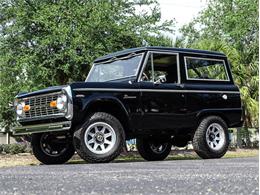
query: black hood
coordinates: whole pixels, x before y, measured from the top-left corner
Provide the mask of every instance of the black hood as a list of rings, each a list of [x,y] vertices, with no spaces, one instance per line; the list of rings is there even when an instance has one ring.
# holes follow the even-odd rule
[[[36,96],[38,95],[50,93],[55,92],[61,91],[62,89],[63,88],[67,86],[63,85],[61,86],[57,86],[49,87],[45,89],[43,89],[36,91],[25,93],[20,93],[15,97],[18,98],[24,98],[32,96]]]

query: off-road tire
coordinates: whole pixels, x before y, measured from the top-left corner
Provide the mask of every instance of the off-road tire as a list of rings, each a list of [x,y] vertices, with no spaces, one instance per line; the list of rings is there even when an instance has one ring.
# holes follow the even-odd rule
[[[204,159],[219,158],[220,158],[225,154],[228,149],[229,143],[228,133],[228,129],[227,125],[223,119],[221,117],[217,116],[208,116],[201,121],[196,131],[195,132],[193,139],[193,146],[194,150],[198,155],[199,156]],[[223,128],[225,136],[224,140],[224,144],[220,149],[216,151],[211,149],[206,142],[206,133],[207,129],[212,123],[216,123],[220,125]]]
[[[145,160],[150,161],[160,161],[165,159],[169,154],[171,150],[171,146],[172,146],[170,142],[167,142],[168,144],[165,149],[162,153],[156,153],[152,150],[150,145],[153,141],[153,140],[145,138],[137,138],[136,142],[136,146],[139,153]]]
[[[79,156],[86,161],[92,163],[106,163],[111,161],[115,159],[121,152],[125,144],[125,135],[123,127],[118,119],[113,116],[110,114],[102,112],[96,112],[88,117],[86,121],[79,129],[74,132],[73,140],[75,148]],[[114,129],[116,136],[116,141],[112,149],[106,153],[102,154],[96,154],[89,150],[85,143],[84,138],[85,132],[90,125],[95,123],[97,122],[103,122],[108,124]]]
[[[72,140],[72,137],[70,141],[69,141],[65,151],[61,154],[58,156],[51,156],[45,153],[42,148],[40,144],[41,138],[42,137],[44,133],[35,133],[37,134],[33,134],[31,138],[31,145],[34,156],[41,162],[48,165],[51,164],[62,164],[66,162],[74,155],[75,151]]]

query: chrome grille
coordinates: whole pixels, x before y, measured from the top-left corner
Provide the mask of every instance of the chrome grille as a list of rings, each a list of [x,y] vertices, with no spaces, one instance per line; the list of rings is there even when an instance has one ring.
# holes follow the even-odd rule
[[[57,92],[57,93],[48,94],[44,95],[29,97],[30,98],[25,98],[24,101],[26,105],[30,105],[30,110],[26,112],[25,111],[25,116],[21,119],[30,119],[42,117],[44,118],[44,117],[56,115],[61,115],[65,114],[63,113],[59,110],[56,108],[54,108],[50,107],[50,102],[52,101],[56,101],[61,92]]]

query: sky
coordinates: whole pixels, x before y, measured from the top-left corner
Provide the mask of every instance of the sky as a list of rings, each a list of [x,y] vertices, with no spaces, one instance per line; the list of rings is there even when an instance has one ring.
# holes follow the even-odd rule
[[[207,6],[207,0],[158,0],[159,3],[161,8],[161,14],[162,20],[166,20],[175,19],[176,23],[176,27],[177,29],[184,25],[185,24],[189,23],[199,12]],[[173,38],[177,36],[179,32],[176,32],[176,35],[167,35]]]

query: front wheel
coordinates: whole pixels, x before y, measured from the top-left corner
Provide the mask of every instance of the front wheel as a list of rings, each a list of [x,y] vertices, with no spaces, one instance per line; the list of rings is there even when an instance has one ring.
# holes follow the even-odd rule
[[[38,133],[32,135],[31,142],[32,150],[34,155],[38,160],[44,164],[62,164],[66,162],[73,156],[75,152],[74,147],[72,141],[72,137],[70,134],[50,133]]]
[[[109,162],[115,159],[121,152],[125,141],[125,137],[124,130],[119,120],[110,114],[101,112],[97,112],[90,116],[83,125],[79,129],[75,131],[74,136],[74,145],[79,156],[85,160],[92,163],[102,163]]]
[[[136,143],[138,152],[145,160],[150,161],[157,161],[164,160],[169,154],[171,150],[171,146],[172,146],[170,142],[156,140],[144,138],[138,138]]]
[[[205,159],[214,158],[220,158],[225,154],[228,149],[229,144],[228,133],[228,128],[224,120],[221,118],[217,116],[210,116],[205,118],[204,118],[199,125],[194,135],[193,140],[193,147],[195,151],[200,157]]]

